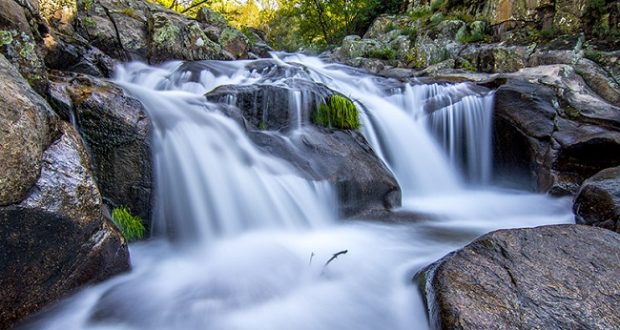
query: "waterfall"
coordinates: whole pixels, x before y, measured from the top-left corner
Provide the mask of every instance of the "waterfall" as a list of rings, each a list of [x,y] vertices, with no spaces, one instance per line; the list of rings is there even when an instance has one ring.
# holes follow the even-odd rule
[[[116,80],[132,95],[142,102],[152,120],[154,128],[154,163],[157,192],[157,208],[153,229],[155,235],[169,235],[185,241],[189,238],[205,241],[236,234],[256,228],[299,228],[320,226],[333,221],[334,210],[330,188],[326,183],[305,180],[298,176],[292,168],[282,161],[262,153],[252,143],[238,124],[218,111],[216,105],[208,103],[203,96],[191,92],[198,90],[193,82],[180,85],[171,83],[167,75],[161,75],[160,70],[152,70],[137,62],[120,68]]]
[[[467,84],[427,83],[376,77],[362,71],[297,54],[275,54],[273,59],[228,62],[214,61],[166,63],[157,67],[139,63],[126,63],[117,68],[115,82],[144,104],[154,125],[153,152],[157,196],[152,240],[130,244],[133,271],[86,288],[25,324],[20,329],[133,330],[137,329],[280,330],[325,330],[429,329],[425,307],[412,276],[429,264],[483,234],[496,229],[571,222],[573,218],[569,200],[519,192],[500,191],[487,185],[490,174],[490,130],[493,92]],[[216,103],[208,102],[204,94],[227,85],[238,87],[275,87],[286,99],[287,125],[266,130],[253,123],[263,135],[287,141],[303,138],[311,129],[309,111],[316,100],[308,93],[307,85],[318,83],[351,98],[360,111],[361,131],[375,152],[396,177],[403,191],[403,210],[428,215],[424,220],[391,224],[352,219],[336,219],[333,188],[327,183],[308,179],[283,160],[256,147],[246,132],[244,119],[227,115],[231,105],[242,105],[240,99],[230,95]],[[246,111],[272,115],[271,102],[250,102]],[[347,250],[330,263],[333,254]]]

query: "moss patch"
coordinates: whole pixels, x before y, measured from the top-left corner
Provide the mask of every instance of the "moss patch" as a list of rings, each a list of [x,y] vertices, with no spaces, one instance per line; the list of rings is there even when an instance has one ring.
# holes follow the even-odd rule
[[[312,120],[314,124],[326,127],[331,127],[341,129],[358,129],[360,126],[359,116],[358,111],[354,103],[346,97],[338,95],[333,95],[328,97],[325,103],[320,104],[314,113]]]
[[[142,223],[142,219],[138,216],[134,216],[127,207],[121,207],[115,208],[112,212],[112,220],[122,233],[125,238],[129,241],[139,240],[143,238],[145,229]]]

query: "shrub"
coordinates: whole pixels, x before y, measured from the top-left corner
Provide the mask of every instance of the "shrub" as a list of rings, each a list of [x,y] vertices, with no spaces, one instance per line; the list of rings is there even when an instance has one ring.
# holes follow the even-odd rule
[[[327,98],[326,102],[319,105],[314,114],[312,119],[315,124],[327,127],[332,127],[342,129],[357,129],[360,127],[360,123],[357,109],[353,102],[347,98],[339,95],[333,95]]]
[[[128,241],[132,241],[137,240],[143,238],[145,229],[142,223],[141,218],[132,214],[128,208],[123,206],[123,207],[114,208],[112,212],[112,219],[114,223],[119,229],[123,235]]]
[[[432,12],[430,6],[418,6],[420,7],[415,7],[411,9],[408,14],[414,20],[416,20],[422,18],[427,18],[431,16]]]
[[[386,48],[374,49],[370,51],[369,51],[367,56],[370,58],[373,58],[387,60],[394,60],[397,56],[397,52],[391,48],[385,47]]]
[[[445,0],[433,0],[431,3],[430,9],[434,12],[440,9],[442,9],[443,6],[444,8]]]

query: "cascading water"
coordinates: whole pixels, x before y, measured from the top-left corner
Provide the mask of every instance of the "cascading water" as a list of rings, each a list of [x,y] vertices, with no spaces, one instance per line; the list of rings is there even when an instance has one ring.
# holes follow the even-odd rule
[[[343,66],[325,64],[316,58],[294,55],[265,60],[230,62],[205,61],[189,66],[180,62],[154,67],[132,62],[119,68],[116,81],[145,105],[154,123],[154,156],[158,192],[154,238],[131,246],[133,271],[80,292],[22,327],[37,329],[357,329],[428,329],[424,305],[411,277],[424,266],[482,234],[495,229],[568,222],[572,219],[568,200],[514,192],[499,191],[488,187],[473,192],[454,166],[458,166],[472,181],[485,183],[490,172],[489,133],[485,133],[492,94],[475,90],[467,84],[445,85],[406,84],[372,76]],[[426,221],[392,225],[350,220],[336,222],[332,194],[327,183],[304,180],[287,163],[256,149],[238,123],[224,115],[225,109],[206,101],[202,94],[223,85],[281,84],[284,77],[322,83],[353,99],[362,110],[363,132],[375,151],[392,170],[403,189],[404,209],[421,211],[432,216]],[[308,99],[302,90],[291,89],[289,130],[268,133],[288,137],[302,136],[310,114],[304,112]],[[328,265],[323,265],[334,253],[344,250],[349,251]]]

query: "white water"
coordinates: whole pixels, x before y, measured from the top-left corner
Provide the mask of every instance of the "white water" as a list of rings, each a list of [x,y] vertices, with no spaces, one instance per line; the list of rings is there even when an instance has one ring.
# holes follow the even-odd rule
[[[336,219],[332,195],[327,184],[305,181],[283,162],[257,150],[234,121],[220,114],[216,105],[206,103],[201,94],[223,84],[279,83],[277,78],[266,78],[271,70],[245,70],[252,62],[207,62],[198,74],[176,69],[183,64],[174,62],[159,68],[133,63],[120,68],[116,81],[145,104],[155,124],[155,158],[159,205],[153,240],[131,245],[133,271],[82,291],[24,327],[38,329],[300,329],[428,329],[423,302],[411,279],[418,270],[476,237],[495,229],[568,222],[573,220],[568,200],[489,188],[471,190],[460,172],[472,175],[473,181],[484,182],[490,173],[490,153],[482,150],[463,167],[457,157],[463,144],[447,143],[444,150],[428,129],[431,125],[425,111],[439,94],[462,101],[435,107],[449,112],[473,110],[486,112],[489,94],[478,94],[466,85],[406,85],[386,87],[384,81],[335,65],[327,65],[315,58],[294,56],[275,59],[281,67],[295,69],[289,63],[303,63],[309,72],[292,70],[287,75],[318,81],[354,99],[363,110],[363,132],[375,150],[395,174],[403,189],[404,209],[432,215],[428,220],[402,224],[386,224]],[[308,116],[302,112],[303,94],[294,91],[290,100],[293,135],[303,135]],[[468,132],[486,128],[467,120],[447,120],[451,127],[440,132],[461,130],[472,139],[489,137]],[[345,249],[349,252],[323,267],[332,254]]]

